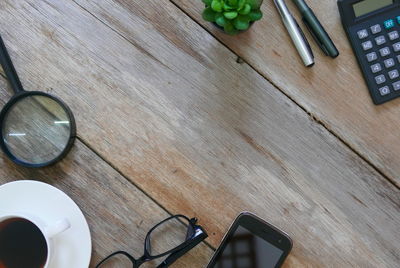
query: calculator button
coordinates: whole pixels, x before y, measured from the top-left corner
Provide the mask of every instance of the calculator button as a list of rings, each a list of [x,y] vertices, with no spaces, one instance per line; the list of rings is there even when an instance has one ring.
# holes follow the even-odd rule
[[[398,24],[400,24],[400,16],[398,16],[396,17]]]
[[[382,30],[380,24],[377,24],[375,25],[371,27],[370,27],[372,34],[376,34],[381,32]]]
[[[386,38],[383,36],[378,36],[380,37],[376,37],[375,40],[376,44],[379,46],[386,43]]]
[[[386,82],[386,79],[384,75],[378,75],[380,76],[376,76],[375,79],[375,80],[378,85],[382,84]]]
[[[398,70],[393,70],[388,73],[389,74],[389,78],[392,80],[397,78],[399,77],[399,73]]]
[[[371,41],[367,41],[363,43],[362,44],[363,50],[365,51],[371,49],[372,49],[373,45]]]
[[[388,86],[385,86],[379,89],[381,96],[384,96],[390,93],[390,90]]]
[[[394,52],[395,51],[396,52],[400,51],[400,42],[396,43],[393,45]]]
[[[400,55],[399,56],[398,54],[397,59],[400,64]]]
[[[389,38],[391,41],[395,40],[399,38],[399,34],[398,31],[393,31],[388,34]]]
[[[386,56],[390,55],[390,51],[389,47],[386,47],[379,50],[379,51],[382,57],[386,57]],[[399,44],[399,50],[400,48],[400,42]]]
[[[386,68],[390,68],[394,66],[395,64],[395,62],[393,58],[389,58],[391,59],[386,59],[384,62],[384,64]]]
[[[386,20],[384,23],[384,25],[386,29],[390,29],[394,27],[395,25],[395,23],[393,19],[388,19],[390,20]]]
[[[398,81],[392,84],[395,91],[396,91],[400,90],[400,81]]]
[[[381,65],[379,64],[381,63],[377,63],[373,65],[372,64],[371,69],[373,73],[377,73],[381,71],[382,69]]]
[[[374,52],[372,52],[366,55],[368,62],[371,62],[377,60],[377,54]]]
[[[364,39],[368,37],[368,31],[365,29],[358,31],[357,34],[359,38],[360,39]]]

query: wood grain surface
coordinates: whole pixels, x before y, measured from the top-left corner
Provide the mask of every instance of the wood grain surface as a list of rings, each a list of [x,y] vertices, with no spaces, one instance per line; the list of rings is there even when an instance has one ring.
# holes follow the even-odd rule
[[[28,169],[15,166],[1,153],[0,158],[0,184],[17,180],[37,180],[48,183],[62,190],[72,198],[82,210],[87,220],[91,231],[93,248],[92,259],[90,267],[94,267],[102,258],[117,250],[124,250],[139,258],[143,253],[144,242],[145,236],[151,227],[169,216],[169,214],[100,158],[82,143],[78,141],[66,159],[50,168],[34,169]],[[212,250],[204,244],[200,244],[177,262],[173,267],[203,267],[211,257]],[[142,267],[155,267],[156,261]],[[113,268],[125,268],[130,266],[120,267],[115,262]],[[3,79],[0,84],[1,88],[6,88]],[[0,104],[3,104],[3,93]],[[191,217],[196,215],[187,215]]]
[[[290,234],[294,241],[294,248],[285,267],[397,267],[400,260],[399,250],[400,246],[400,191],[317,121],[245,63],[237,63],[237,56],[219,42],[172,3],[166,0],[38,1],[9,1],[0,3],[0,29],[26,89],[42,89],[58,95],[70,105],[77,119],[79,137],[93,151],[172,213],[184,213],[198,216],[210,234],[209,243],[216,246],[232,220],[240,211],[251,210]],[[98,193],[98,199],[112,208],[115,204],[105,191]],[[67,160],[79,165],[92,160],[71,154]],[[3,165],[8,169],[15,169],[14,165],[6,161]],[[86,198],[77,193],[82,205]],[[290,81],[290,77],[285,74],[280,79]],[[96,172],[92,180],[103,174]],[[104,172],[116,172],[109,167]]]
[[[336,60],[326,56],[316,44],[306,28],[301,22],[301,16],[292,2],[288,0],[286,2],[305,32],[314,52],[316,64],[311,70],[304,67],[283,25],[272,0],[264,1],[262,8],[265,17],[258,22],[247,32],[234,37],[225,35],[211,24],[202,20],[201,12],[204,7],[202,1],[172,0],[191,17],[206,28],[223,43],[261,74],[297,103],[317,120],[365,158],[390,180],[400,187],[400,135],[398,129],[400,122],[400,98],[380,106],[374,106],[341,23],[336,0],[308,0],[307,2],[317,15],[337,46],[341,54]]]

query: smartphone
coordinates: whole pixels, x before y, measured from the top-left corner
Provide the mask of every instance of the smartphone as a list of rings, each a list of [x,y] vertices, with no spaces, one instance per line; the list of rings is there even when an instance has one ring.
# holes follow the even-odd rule
[[[261,219],[255,215],[248,212],[242,212],[235,220],[219,246],[207,267],[208,268],[276,268],[281,266],[292,248],[293,243],[289,236],[275,227]]]

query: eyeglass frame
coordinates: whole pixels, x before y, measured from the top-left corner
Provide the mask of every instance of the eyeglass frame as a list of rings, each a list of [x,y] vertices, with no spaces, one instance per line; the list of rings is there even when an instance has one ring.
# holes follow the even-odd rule
[[[197,218],[189,218],[181,214],[177,214],[167,218],[157,224],[149,230],[147,234],[145,239],[144,252],[143,256],[137,259],[128,253],[124,251],[117,251],[104,258],[101,262],[96,265],[96,268],[100,268],[102,265],[113,257],[119,254],[123,255],[129,259],[133,263],[133,268],[137,268],[146,262],[147,262],[169,255],[164,261],[157,266],[157,268],[164,268],[168,267],[178,259],[200,243],[209,236],[202,226],[196,224],[198,220]],[[175,219],[183,218],[189,222],[189,224],[187,227],[187,234],[185,242],[178,246],[164,253],[160,254],[154,256],[150,254],[151,247],[150,236],[153,231],[161,225],[170,220]]]

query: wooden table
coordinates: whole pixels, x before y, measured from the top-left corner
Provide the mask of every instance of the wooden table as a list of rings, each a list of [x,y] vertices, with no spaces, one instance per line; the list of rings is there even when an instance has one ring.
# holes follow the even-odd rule
[[[48,91],[62,98],[73,109],[77,121],[78,139],[72,151],[64,161],[51,167],[35,170],[18,167],[0,154],[0,183],[28,178],[43,181],[61,188],[76,201],[88,219],[93,238],[92,266],[113,250],[124,249],[136,256],[141,256],[144,237],[150,227],[170,214],[179,213],[197,217],[210,234],[209,239],[176,263],[174,267],[204,267],[231,222],[240,211],[251,210],[288,233],[294,239],[294,248],[284,267],[399,267],[400,259],[400,99],[381,106],[373,106],[340,22],[335,0],[307,0],[332,35],[342,55],[334,60],[324,56],[312,41],[312,46],[316,55],[316,64],[311,70],[303,67],[287,36],[271,1],[264,1],[263,9],[265,17],[247,32],[234,37],[225,35],[201,19],[202,2],[183,0],[84,0],[62,1],[40,0],[2,0],[0,4],[0,30],[26,89]],[[3,76],[0,81],[0,101],[2,106],[10,97],[12,92]]]

